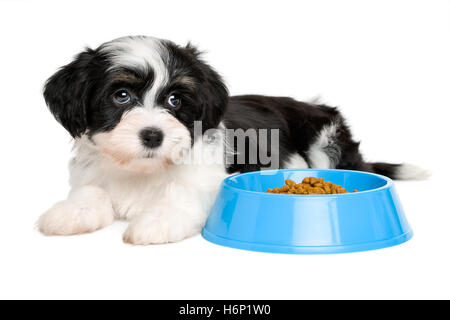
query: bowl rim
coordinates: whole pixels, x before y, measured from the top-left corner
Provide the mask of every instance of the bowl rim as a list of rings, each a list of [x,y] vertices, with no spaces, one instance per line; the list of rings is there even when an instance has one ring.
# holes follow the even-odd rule
[[[342,169],[322,169],[307,168],[303,169],[277,169],[254,171],[243,173],[237,173],[230,176],[224,179],[222,183],[222,187],[237,191],[237,192],[256,195],[260,195],[276,197],[283,197],[288,199],[293,197],[299,200],[298,194],[280,194],[246,190],[235,187],[229,185],[229,181],[236,176],[240,176],[260,174],[263,172],[295,171],[306,171],[339,172],[345,173],[346,172],[355,173],[370,176],[374,176],[383,180],[387,183],[380,187],[373,189],[357,192],[352,192],[340,194],[331,194],[309,195],[300,195],[303,196],[299,199],[308,198],[332,198],[343,197],[356,196],[363,195],[369,193],[379,192],[386,189],[391,188],[393,184],[393,180],[385,176],[378,174],[363,171]]]

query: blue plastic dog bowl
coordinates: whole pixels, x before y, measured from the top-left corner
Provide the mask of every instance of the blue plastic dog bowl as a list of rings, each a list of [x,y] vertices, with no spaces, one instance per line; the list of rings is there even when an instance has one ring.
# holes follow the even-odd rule
[[[222,182],[221,189],[202,233],[206,240],[220,245],[247,250],[280,253],[311,254],[338,253],[361,251],[383,248],[403,243],[410,239],[413,233],[406,219],[392,180],[383,176],[364,172],[344,170],[286,169],[251,172],[230,176]],[[357,193],[325,195],[291,195],[266,193],[267,188],[282,187],[285,179],[293,179],[296,183],[309,176],[321,178],[342,186],[350,191],[357,189]]]

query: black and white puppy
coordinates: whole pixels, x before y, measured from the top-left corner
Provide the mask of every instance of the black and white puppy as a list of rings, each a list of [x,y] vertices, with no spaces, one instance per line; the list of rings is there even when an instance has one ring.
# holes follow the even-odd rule
[[[44,96],[51,112],[74,139],[75,156],[70,163],[70,183],[72,188],[67,199],[57,203],[40,217],[38,224],[40,230],[47,235],[66,235],[90,232],[111,224],[115,218],[131,221],[122,238],[128,243],[145,245],[178,241],[199,233],[204,224],[221,182],[230,173],[273,168],[335,168],[361,170],[379,173],[398,179],[420,178],[426,173],[415,166],[365,162],[343,118],[336,108],[310,103],[299,102],[289,98],[257,96],[253,95],[230,97],[220,75],[199,58],[199,52],[192,46],[179,46],[169,41],[142,36],[120,38],[106,43],[94,50],[87,49],[53,75],[45,85]],[[244,137],[242,146],[236,143],[240,136],[228,137],[227,131],[238,128]],[[262,160],[261,149],[269,156],[269,161]],[[269,133],[263,144],[261,132]]]

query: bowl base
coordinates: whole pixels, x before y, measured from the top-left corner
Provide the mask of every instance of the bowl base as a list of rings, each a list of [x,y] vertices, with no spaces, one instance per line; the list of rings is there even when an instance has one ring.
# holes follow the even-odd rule
[[[202,234],[203,238],[212,243],[223,246],[239,249],[253,251],[272,253],[297,254],[330,254],[345,253],[365,251],[380,249],[401,244],[409,240],[413,237],[413,232],[411,231],[389,239],[364,243],[360,243],[332,246],[282,246],[266,244],[259,244],[233,240],[220,237],[213,234],[204,229],[203,229]]]

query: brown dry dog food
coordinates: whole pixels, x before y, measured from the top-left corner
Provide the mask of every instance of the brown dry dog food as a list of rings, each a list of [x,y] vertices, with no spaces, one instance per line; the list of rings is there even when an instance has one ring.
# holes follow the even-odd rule
[[[320,179],[313,177],[305,177],[301,183],[296,184],[293,180],[287,179],[284,186],[280,188],[267,189],[267,193],[287,194],[291,194],[306,195],[311,194],[315,195],[320,194],[337,194],[348,193],[347,190],[339,185],[334,184],[321,178]],[[354,190],[353,192],[358,192],[358,190]]]

